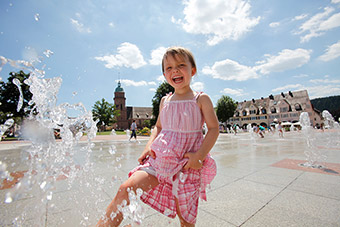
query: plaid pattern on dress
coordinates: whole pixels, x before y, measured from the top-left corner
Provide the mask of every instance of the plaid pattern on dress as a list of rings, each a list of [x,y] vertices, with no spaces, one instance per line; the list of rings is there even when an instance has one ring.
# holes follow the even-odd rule
[[[188,152],[196,152],[200,147],[203,141],[203,137],[202,128],[204,120],[202,116],[201,111],[197,104],[196,99],[200,93],[198,93],[193,100],[173,101],[169,101],[170,95],[165,101],[162,109],[160,113],[160,118],[162,126],[162,130],[152,144],[151,148],[156,154],[155,160],[151,157],[142,165],[138,166],[129,173],[129,176],[142,168],[150,166],[155,169],[158,180],[160,184],[154,188],[146,192],[141,196],[141,200],[166,216],[173,218],[176,216],[176,204],[175,199],[177,198],[182,217],[189,223],[195,224],[197,215],[199,198],[206,200],[206,186],[211,183],[216,174],[216,164],[209,153],[203,163],[203,167],[198,170],[191,169],[183,170],[183,167],[188,160],[183,158],[184,154]]]

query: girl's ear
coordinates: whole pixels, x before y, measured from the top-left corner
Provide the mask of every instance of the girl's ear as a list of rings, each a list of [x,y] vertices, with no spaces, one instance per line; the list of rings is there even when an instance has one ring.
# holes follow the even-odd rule
[[[193,77],[196,73],[196,68],[194,66],[192,69],[192,75]]]

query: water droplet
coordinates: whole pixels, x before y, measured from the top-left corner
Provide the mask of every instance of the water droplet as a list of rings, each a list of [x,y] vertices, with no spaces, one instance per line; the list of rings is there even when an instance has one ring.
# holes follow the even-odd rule
[[[11,193],[7,193],[5,197],[6,197],[4,202],[8,204],[8,203],[12,203],[13,201],[13,197],[12,199]]]
[[[40,188],[43,189],[44,189],[47,183],[48,182],[44,181],[40,184]]]
[[[141,188],[137,188],[136,192],[138,197],[139,197],[143,194],[143,190]]]
[[[187,175],[186,175],[182,172],[180,172],[179,177],[180,181],[183,183],[184,183],[187,177]]]
[[[118,215],[114,212],[112,212],[110,215],[111,220],[112,220]]]
[[[43,53],[46,57],[50,58],[49,57],[54,54],[52,51],[47,49],[47,51],[46,49]]]
[[[35,20],[38,21],[40,20],[40,16],[39,13],[36,13],[34,16]]]
[[[171,210],[170,209],[167,209],[164,211],[164,215],[168,216],[171,215]]]
[[[109,153],[112,155],[114,155],[116,153],[116,149],[115,145],[111,145],[109,149]]]
[[[51,201],[52,199],[53,192],[51,191],[49,192],[48,193],[46,199],[47,197],[47,200]]]

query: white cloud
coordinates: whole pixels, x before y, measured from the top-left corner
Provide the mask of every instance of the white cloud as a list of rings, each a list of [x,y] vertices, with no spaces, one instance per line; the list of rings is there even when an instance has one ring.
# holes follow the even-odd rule
[[[335,8],[327,7],[325,9],[324,7],[324,12],[316,14],[300,26],[299,30],[301,30],[296,34],[308,33],[300,37],[300,41],[303,43],[304,42],[308,42],[311,38],[320,36],[324,34],[327,31],[337,27],[340,27],[340,13],[332,14]]]
[[[294,21],[302,20],[303,19],[307,17],[309,15],[307,14],[300,14],[302,15],[295,16],[293,20]]]
[[[149,91],[154,92],[156,92],[156,88],[149,88]]]
[[[240,96],[244,95],[244,93],[243,89],[236,89],[226,88],[221,91],[220,92],[220,93],[225,94],[233,95],[236,96]]]
[[[340,84],[340,80],[336,80],[322,79],[314,79],[309,81],[312,83],[318,84],[323,83],[336,84],[336,83]]]
[[[339,57],[340,55],[340,39],[338,42],[328,47],[325,53],[319,57],[320,60],[325,61],[329,61]]]
[[[331,2],[334,4],[340,3],[340,0],[332,0]]]
[[[334,84],[327,85],[309,86],[304,86],[300,84],[292,84],[272,89],[273,92],[279,92],[291,90],[293,91],[296,90],[307,90],[309,95],[310,100],[311,99],[323,97],[332,96],[335,94],[339,94],[340,92],[340,85]]]
[[[151,55],[151,60],[149,60],[149,63],[152,65],[161,65],[163,56],[166,51],[166,48],[164,47],[159,47],[159,48],[152,50]]]
[[[309,75],[305,74],[302,74],[293,76],[295,78],[302,78],[309,77]]]
[[[229,59],[226,59],[226,60],[215,62],[213,66],[212,67],[206,66],[203,68],[202,73],[204,74],[211,75],[213,78],[225,80],[229,80],[244,81],[250,79],[258,78],[259,77],[257,73],[250,67],[243,65],[239,64],[239,63]]]
[[[109,55],[101,57],[95,57],[95,59],[101,61],[106,62],[105,67],[108,68],[120,67],[123,66],[128,68],[130,67],[134,69],[136,69],[146,65],[146,63],[139,49],[136,45],[127,42],[123,42],[117,49],[118,54],[114,55]]]
[[[194,34],[200,34],[207,35],[209,38],[207,42],[210,45],[215,45],[226,39],[236,40],[249,31],[259,23],[260,17],[254,18],[250,18],[250,10],[251,6],[248,1],[240,0],[228,0],[230,1],[220,0],[209,1],[201,0],[182,0],[185,7],[183,12],[185,16],[183,21],[174,19],[172,16],[172,22],[180,24],[186,32]]]
[[[259,70],[262,74],[268,74],[272,72],[281,72],[286,70],[293,69],[300,67],[308,62],[310,59],[311,50],[307,50],[299,48],[294,50],[286,49],[282,50],[277,56],[266,55],[267,59],[265,61],[261,61],[259,65],[254,67],[255,70]]]
[[[161,83],[165,82],[166,80],[164,76],[165,75],[162,75],[158,77],[157,80],[158,81]]]
[[[191,86],[193,90],[198,91],[203,91],[204,89],[204,84],[201,82],[193,82]]]
[[[84,33],[90,33],[92,32],[90,28],[83,27],[85,26],[77,20],[76,20],[72,18],[70,19],[71,21],[71,23],[79,32]]]
[[[280,26],[280,22],[273,22],[268,25],[272,28],[274,28]]]
[[[303,85],[299,84],[290,84],[288,85],[287,85],[273,89],[271,90],[274,92],[279,92],[291,90],[300,90],[304,88]]]
[[[113,28],[115,26],[113,22],[110,22],[108,25]]]
[[[261,61],[256,62],[257,65],[253,67],[242,65],[235,61],[228,59],[221,61],[215,62],[213,66],[206,66],[202,69],[202,73],[207,75],[211,75],[214,79],[230,80],[243,81],[250,79],[255,79],[261,76],[256,72],[258,71],[262,74],[269,74],[273,72],[282,72],[287,70],[294,69],[300,67],[305,64],[310,60],[310,55],[312,51],[299,48],[295,50],[285,49],[281,51],[278,55],[274,56],[268,55],[270,54],[265,55],[266,59]],[[304,77],[307,75],[299,75],[299,77]]]
[[[306,88],[308,91],[310,99],[318,98],[321,97],[334,96],[334,94],[340,94],[340,85],[319,85],[321,86],[306,87]]]
[[[141,80],[143,81],[135,81],[127,79],[123,79],[119,81],[123,84],[121,85],[128,86],[133,86],[137,87],[144,86],[152,85],[156,85],[156,83],[154,82],[148,82]]]

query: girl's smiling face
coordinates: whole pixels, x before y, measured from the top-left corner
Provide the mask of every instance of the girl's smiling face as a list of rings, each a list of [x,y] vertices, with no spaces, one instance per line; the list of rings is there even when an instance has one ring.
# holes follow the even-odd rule
[[[168,83],[176,90],[184,88],[189,88],[192,76],[196,74],[196,68],[193,67],[189,60],[187,56],[182,56],[177,54],[177,55],[172,56],[172,55],[167,56],[164,60],[164,73],[163,73]]]

